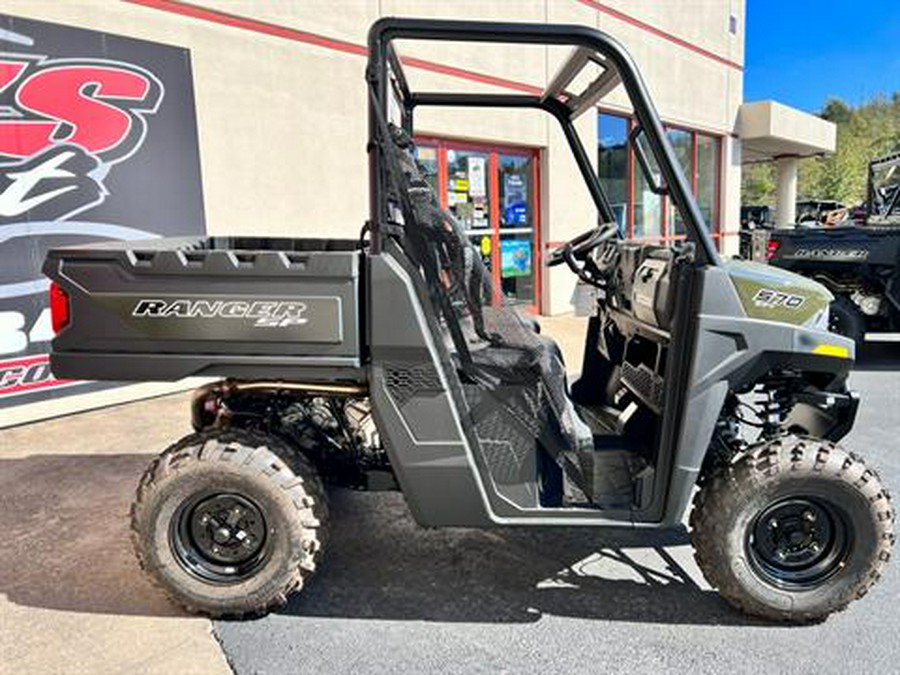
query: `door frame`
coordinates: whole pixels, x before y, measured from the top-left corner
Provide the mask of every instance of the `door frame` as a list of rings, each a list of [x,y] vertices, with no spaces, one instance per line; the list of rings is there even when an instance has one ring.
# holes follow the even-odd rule
[[[500,304],[503,285],[500,274],[499,179],[499,155],[528,156],[531,160],[531,171],[533,223],[532,234],[534,299],[531,304],[518,305],[531,314],[540,314],[542,305],[541,217],[540,148],[535,147],[465,139],[424,133],[415,135],[414,139],[416,146],[434,147],[437,151],[438,167],[437,175],[439,204],[442,209],[448,208],[447,189],[447,149],[455,149],[481,152],[488,155],[489,179],[489,217],[492,245],[492,263],[491,273],[494,296],[492,300],[493,304]]]

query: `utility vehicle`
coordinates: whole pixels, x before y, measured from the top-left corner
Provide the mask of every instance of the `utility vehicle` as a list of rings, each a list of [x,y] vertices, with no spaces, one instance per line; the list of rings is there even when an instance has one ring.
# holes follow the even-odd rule
[[[867,333],[900,332],[900,153],[875,160],[869,164],[864,222],[859,224],[849,219],[832,227],[773,230],[767,244],[767,254],[771,264],[813,278],[827,287],[836,296],[831,306],[830,329],[861,344]]]
[[[47,260],[56,329],[51,364],[57,377],[171,381],[192,374],[227,378],[198,390],[193,405],[194,432],[162,452],[141,480],[131,514],[134,547],[143,568],[177,601],[191,610],[222,617],[269,611],[302,587],[327,555],[327,483],[365,490],[401,489],[414,517],[422,526],[578,526],[643,529],[679,527],[693,496],[690,528],[699,566],[724,597],[744,612],[785,621],[818,620],[864,594],[880,575],[892,550],[894,514],[886,491],[873,470],[836,443],[853,425],[858,400],[845,384],[855,354],[852,341],[826,332],[830,295],[820,284],[772,267],[721,261],[633,60],[614,39],[587,26],[386,19],[375,22],[368,37],[370,215],[359,240],[213,238],[103,244],[51,251]],[[530,320],[490,302],[489,278],[454,218],[440,208],[413,154],[413,115],[422,105],[543,110],[559,124],[602,223],[553,251],[548,265],[564,265],[595,294],[579,378],[568,387],[559,348]],[[572,122],[618,85],[631,99],[636,121],[631,144],[654,189],[672,199],[686,227],[689,240],[669,247],[617,240],[615,217]],[[541,95],[410,91],[396,47],[396,40],[478,41],[571,47],[571,52]],[[575,79],[592,69],[595,77],[576,89]]]

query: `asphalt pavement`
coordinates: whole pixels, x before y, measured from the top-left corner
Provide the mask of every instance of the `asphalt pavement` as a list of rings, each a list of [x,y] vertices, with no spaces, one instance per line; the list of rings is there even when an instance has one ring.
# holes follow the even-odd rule
[[[255,673],[503,673],[593,672],[614,673],[857,673],[900,673],[900,568],[895,561],[870,595],[820,625],[797,627],[764,624],[736,613],[711,591],[695,566],[685,531],[646,536],[628,532],[611,536],[588,529],[427,530],[414,524],[400,495],[332,492],[332,536],[323,569],[303,593],[295,596],[285,610],[251,622],[216,622],[213,628],[231,667],[240,675]],[[857,424],[843,443],[875,467],[894,494],[900,494],[900,344],[869,346],[851,380],[863,397]]]

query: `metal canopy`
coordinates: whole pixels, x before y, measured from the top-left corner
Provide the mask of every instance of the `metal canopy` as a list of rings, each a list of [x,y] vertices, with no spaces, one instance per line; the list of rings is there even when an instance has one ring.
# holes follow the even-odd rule
[[[542,102],[554,97],[565,103],[571,112],[570,118],[574,119],[586,112],[622,82],[617,71],[603,55],[584,47],[575,47],[568,59],[560,67],[541,96]],[[601,73],[578,95],[568,92],[568,87],[587,66],[592,63],[600,67]]]
[[[559,122],[587,187],[603,220],[613,222],[614,215],[589,156],[575,130],[573,120],[587,111],[619,84],[623,85],[633,107],[635,118],[660,169],[669,196],[678,210],[690,239],[696,243],[698,261],[713,265],[721,264],[716,248],[645,85],[630,55],[616,40],[601,31],[581,25],[515,23],[392,18],[387,16],[373,23],[368,36],[369,58],[366,75],[371,91],[369,114],[370,187],[370,223],[373,233],[373,250],[380,250],[380,224],[388,210],[386,195],[387,177],[379,144],[381,140],[379,126],[387,113],[389,88],[399,96],[404,114],[403,125],[411,133],[413,110],[419,105],[440,106],[535,108],[550,113]],[[432,92],[411,92],[402,71],[401,61],[391,43],[396,40],[415,40],[571,46],[573,51],[540,95]],[[598,66],[601,73],[578,94],[567,89],[590,63]]]

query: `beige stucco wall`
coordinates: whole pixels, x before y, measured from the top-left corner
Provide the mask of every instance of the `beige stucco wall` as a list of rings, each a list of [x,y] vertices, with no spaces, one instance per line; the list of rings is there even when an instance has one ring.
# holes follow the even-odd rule
[[[191,49],[199,126],[206,211],[209,231],[354,236],[365,218],[366,196],[364,57],[110,0],[70,0],[66,2],[5,0],[0,7],[4,12],[178,45]],[[207,0],[196,4],[362,45],[369,25],[380,14],[588,24],[613,34],[633,53],[665,121],[731,134],[741,97],[740,72],[575,0],[464,0],[452,3],[429,0],[367,0],[268,2],[245,0]],[[550,131],[550,122],[518,113],[469,110],[430,112],[421,116],[419,128],[435,133],[547,147],[544,233],[546,241],[560,241],[591,225],[593,210],[569,159],[556,157],[568,151]],[[738,63],[743,59],[743,1],[723,2],[636,3],[619,0],[603,4]],[[404,53],[537,86],[545,85],[566,49],[407,43]],[[413,69],[409,76],[418,86],[497,91],[492,87]],[[565,311],[568,277],[553,274],[552,295],[544,311]],[[620,89],[604,103],[612,108],[628,108]],[[595,123],[582,123],[585,144],[595,145]],[[737,220],[736,201],[725,198],[726,222]],[[729,12],[737,14],[737,35],[727,30]],[[737,168],[726,163],[726,186]]]
[[[367,214],[365,57],[221,25],[114,0],[1,0],[1,12],[186,47],[192,54],[207,225],[210,232],[355,237]],[[577,23],[597,27],[615,36],[633,53],[664,120],[725,135],[722,163],[722,223],[736,230],[738,219],[740,165],[732,135],[742,95],[741,72],[576,0],[320,0],[264,1],[242,0],[194,0],[194,4],[362,45],[369,25],[380,15]],[[418,129],[432,133],[529,145],[542,148],[542,236],[544,243],[567,239],[595,224],[595,211],[563,139],[552,121],[535,113],[430,110],[417,117]],[[744,0],[653,2],[607,0],[603,4],[732,61],[743,62]],[[545,85],[567,50],[429,43],[403,46],[402,52],[433,61],[538,86]],[[544,312],[568,312],[574,277],[564,270],[544,270]],[[492,87],[411,68],[410,78],[417,87],[500,91]],[[578,128],[592,158],[596,144],[596,112],[581,118]],[[603,104],[613,109],[628,110],[620,89]],[[737,17],[737,34],[727,31],[731,13]]]

